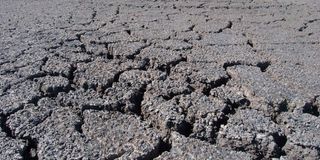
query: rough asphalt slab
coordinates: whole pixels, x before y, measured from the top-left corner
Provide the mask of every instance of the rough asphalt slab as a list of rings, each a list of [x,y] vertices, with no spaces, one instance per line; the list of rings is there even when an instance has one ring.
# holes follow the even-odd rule
[[[320,159],[320,8],[320,0],[120,0],[0,0],[0,159],[272,159]]]

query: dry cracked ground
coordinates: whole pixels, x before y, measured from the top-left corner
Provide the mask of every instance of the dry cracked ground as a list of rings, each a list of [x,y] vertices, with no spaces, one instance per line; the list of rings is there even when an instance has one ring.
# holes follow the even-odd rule
[[[0,159],[211,159],[320,159],[320,25],[320,0],[106,0],[0,0]]]

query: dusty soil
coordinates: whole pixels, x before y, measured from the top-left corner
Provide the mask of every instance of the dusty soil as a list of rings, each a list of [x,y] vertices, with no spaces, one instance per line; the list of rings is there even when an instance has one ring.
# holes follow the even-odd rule
[[[320,22],[320,0],[141,0],[0,0],[0,159],[255,159],[320,159]]]

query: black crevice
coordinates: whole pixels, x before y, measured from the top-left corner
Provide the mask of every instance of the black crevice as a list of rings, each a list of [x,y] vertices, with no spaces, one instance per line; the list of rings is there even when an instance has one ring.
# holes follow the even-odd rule
[[[226,125],[229,119],[228,116],[224,115],[226,116],[223,116],[217,120],[214,124],[214,132],[212,132],[211,137],[211,139],[207,139],[204,141],[207,141],[212,144],[216,144],[218,134],[220,130],[222,125]]]
[[[275,105],[272,103],[268,103],[268,105],[273,106],[271,107],[275,109],[275,110],[273,115],[271,115],[271,119],[274,123],[278,124],[278,122],[277,118],[280,114],[284,112],[288,112],[289,111],[288,104],[287,100],[285,100],[283,101],[277,105]]]
[[[123,30],[129,35],[131,35],[131,30],[127,29],[128,30]]]
[[[3,94],[7,94],[6,93],[12,86],[12,84],[7,84],[7,85],[3,87]],[[1,94],[0,96],[2,96]]]
[[[315,102],[310,102],[306,103],[303,107],[303,113],[306,113],[319,117],[319,109],[318,111],[319,107],[318,109],[319,106],[317,106],[313,103]]]
[[[188,90],[184,90],[183,92],[177,93],[170,92],[168,95],[160,95],[161,97],[167,101],[171,100],[172,99],[177,96],[182,95],[187,95],[191,94],[195,90],[192,86],[188,85],[187,88],[188,86]]]
[[[316,21],[320,20],[320,19],[312,19],[314,20],[309,20],[309,21],[303,24],[304,25],[297,30],[300,32],[301,32],[308,28],[308,24],[312,23]]]
[[[187,31],[193,31],[195,27],[195,25],[191,25],[190,28],[189,26]]]
[[[228,106],[221,111],[225,114],[215,122],[215,131],[211,137],[213,137],[211,142],[210,140],[209,142],[213,144],[217,143],[216,142],[216,139],[218,135],[219,130],[220,130],[222,125],[226,125],[228,122],[230,115],[234,115],[236,113],[236,109],[243,106],[249,106],[251,102],[248,99],[244,98],[236,102],[233,102],[230,100],[229,99],[225,101],[225,104]]]
[[[77,71],[77,64],[72,64],[70,68],[68,77],[67,77],[69,81],[70,89],[71,90],[76,90],[72,87],[76,86],[74,82],[75,74],[76,69]]]
[[[250,106],[251,103],[250,100],[249,100],[245,98],[242,99],[238,101],[234,102],[233,102],[230,100],[229,99],[225,102],[228,106],[224,111],[223,110],[224,114],[229,115],[231,114],[232,115],[236,113],[236,109],[242,106]]]
[[[125,154],[126,152],[125,151],[121,151],[120,153],[115,154],[111,154],[106,158],[104,159],[109,160],[114,160],[119,158]]]
[[[157,148],[158,149],[156,149],[144,156],[139,159],[144,160],[149,160],[154,159],[160,156],[165,152],[170,152],[170,151],[172,147],[172,146],[169,142],[169,140],[161,140]]]
[[[83,106],[82,107],[82,112],[84,112],[86,110],[94,110],[99,111],[106,110],[104,109],[109,107],[98,105],[85,105]],[[110,110],[111,112],[111,109]]]
[[[150,46],[152,44],[148,44],[144,46],[135,51],[133,54],[129,55],[126,56],[127,59],[135,59],[137,55],[139,55],[143,49],[144,49]]]
[[[190,123],[186,121],[184,121],[179,127],[177,131],[179,133],[187,137],[189,137],[191,134],[193,129],[193,125]]]
[[[225,62],[223,65],[223,67],[225,70],[229,67],[240,65],[243,65],[243,62],[237,61],[227,61],[229,62]]]
[[[254,46],[252,40],[248,40],[247,43],[249,46],[253,48]]]
[[[109,59],[115,59],[115,56],[113,55],[114,51],[113,52],[113,47],[107,43],[105,43],[105,48],[107,49],[107,53],[106,58]]]
[[[29,102],[28,100],[28,103],[31,103],[35,105],[36,106],[38,106],[38,103],[40,99],[45,97],[43,92],[41,90],[41,89],[38,90],[42,93],[40,94],[42,95],[33,97],[32,98]]]
[[[220,87],[221,86],[226,85],[231,78],[229,75],[228,76],[222,77],[212,83],[208,84],[206,84],[206,85],[202,91],[203,94],[207,96],[211,95],[210,94],[210,91],[214,88]]]
[[[87,53],[87,54],[91,55],[94,53],[92,52],[88,50],[87,51],[87,46],[86,45],[82,43],[80,46],[81,52]]]
[[[240,61],[229,61],[231,62],[226,62],[223,64],[223,68],[226,70],[229,67],[241,65],[252,66],[260,68],[261,73],[262,72],[266,72],[266,71],[271,64],[271,62],[269,61],[263,61],[259,62],[256,64],[252,64]]]
[[[26,77],[26,80],[35,80],[33,79],[44,77],[48,75],[44,72],[39,72],[41,73],[37,73]]]
[[[162,152],[168,151],[169,152],[171,150],[172,146],[168,141],[170,140],[166,141],[163,141],[163,139],[160,143],[159,148],[159,153],[164,153]]]
[[[124,73],[124,72],[128,70],[123,70],[125,71],[121,71],[115,74],[113,79],[113,83],[118,82],[119,82],[120,75]]]
[[[119,81],[120,75],[126,71],[129,71],[127,70],[122,70],[124,71],[119,71],[119,72],[115,74],[112,81],[107,83],[106,85],[91,85],[89,86],[86,82],[83,87],[83,88],[87,90],[87,89],[91,88],[100,93],[104,93],[104,91],[108,88],[112,87],[114,83],[120,82]]]
[[[169,76],[171,72],[171,68],[177,65],[181,62],[187,62],[187,58],[183,57],[180,57],[182,58],[176,61],[174,61],[168,64],[162,65],[159,67],[158,68],[160,71],[165,72],[166,72],[168,76]]]
[[[108,58],[106,59],[114,59],[114,56],[112,54],[108,53],[106,57]]]
[[[301,27],[297,30],[300,32],[304,31],[307,27],[308,27],[305,23],[304,26]]]
[[[116,14],[115,12],[116,15],[120,14],[120,6],[118,6],[116,10]]]
[[[215,81],[212,85],[213,88],[216,88],[227,84],[230,79],[231,79],[230,76],[224,76],[226,77],[222,77]]]
[[[43,71],[42,67],[46,65],[46,64],[49,59],[48,57],[44,57],[42,60],[42,65],[41,63],[40,70],[42,72],[38,73],[37,73],[33,75],[28,76],[26,79],[30,80],[34,80],[33,79],[47,76],[48,75],[44,72]]]
[[[203,88],[202,92],[204,95],[209,96],[210,96],[210,92],[212,89],[212,87],[208,85],[207,85]]]
[[[288,112],[288,104],[287,100],[285,100],[282,102],[277,106],[278,110],[277,112],[280,113],[284,112]]]
[[[137,95],[134,97],[133,102],[135,105],[134,111],[133,109],[132,112],[133,112],[142,118],[143,118],[141,109],[141,107],[142,109],[141,104],[144,98],[144,95],[146,91],[147,85],[145,85],[141,88],[140,89]]]
[[[282,149],[285,145],[287,141],[287,137],[284,135],[280,135],[277,133],[276,133],[272,135],[276,144],[277,144],[278,148],[276,152],[273,154],[276,154],[272,157],[276,158],[280,158],[281,156],[285,156],[286,154],[284,150]]]
[[[261,71],[262,72],[266,72],[267,68],[271,65],[270,61],[264,61],[266,62],[261,62],[257,63],[257,67],[259,67]]]
[[[23,160],[37,160],[39,159],[37,155],[37,148],[38,142],[34,139],[30,137],[24,138],[26,141],[26,147],[23,152],[22,154]]]
[[[76,39],[81,42],[81,45],[79,46],[81,50],[81,52],[82,52],[89,54],[93,54],[87,50],[86,45],[82,42],[81,37],[81,36],[85,34],[83,33],[79,33],[81,34],[76,34],[77,39],[76,37]]]
[[[228,25],[227,23],[226,27],[222,28],[215,32],[213,33],[220,33],[227,29],[231,29],[233,25],[234,24],[230,21],[228,21]]]
[[[147,71],[150,66],[150,59],[149,58],[145,58],[143,59],[144,65],[141,69],[142,70]]]
[[[14,136],[12,131],[6,124],[6,123],[8,116],[6,115],[1,114],[0,116],[1,120],[1,128],[4,133],[6,133],[7,138],[8,137],[15,138],[15,136]]]
[[[80,121],[77,121],[76,125],[75,123],[75,130],[79,132],[81,135],[83,133],[82,126],[84,123],[84,119],[83,112],[80,112],[78,115],[80,119]]]
[[[97,15],[97,11],[95,10],[94,9],[92,14],[91,21],[92,19],[91,23],[94,22]]]

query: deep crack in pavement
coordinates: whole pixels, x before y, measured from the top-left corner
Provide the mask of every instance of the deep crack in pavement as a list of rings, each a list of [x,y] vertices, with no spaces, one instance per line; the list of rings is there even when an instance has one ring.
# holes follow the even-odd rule
[[[0,12],[0,159],[272,159],[320,159],[320,62],[320,1],[316,0],[172,0],[42,0],[1,0]]]

